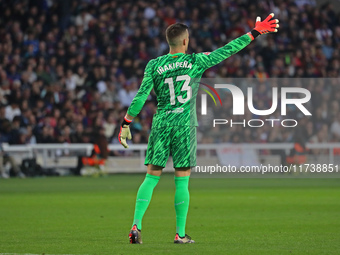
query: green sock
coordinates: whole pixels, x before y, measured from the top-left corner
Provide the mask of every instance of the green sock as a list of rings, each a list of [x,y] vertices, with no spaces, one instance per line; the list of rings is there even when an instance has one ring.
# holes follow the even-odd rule
[[[189,180],[190,176],[186,176],[184,177],[175,177],[176,192],[175,193],[175,200],[176,222],[176,232],[180,237],[184,237],[185,235],[185,229],[187,216],[189,205],[189,189],[188,191]]]
[[[147,210],[149,204],[152,197],[152,195],[153,191],[157,184],[160,178],[160,176],[150,175],[151,174],[146,174],[146,176],[138,191],[137,196],[135,208],[134,218],[133,225],[137,224],[137,228],[141,230],[142,228],[142,219],[146,210]]]

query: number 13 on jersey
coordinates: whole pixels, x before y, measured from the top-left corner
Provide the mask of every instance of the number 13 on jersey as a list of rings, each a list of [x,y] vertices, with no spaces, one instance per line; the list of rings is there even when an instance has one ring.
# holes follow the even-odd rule
[[[191,79],[189,75],[180,75],[182,76],[177,76],[175,81],[177,82],[184,81],[181,91],[187,91],[187,97],[185,98],[184,99],[182,95],[177,96],[177,100],[182,104],[188,101],[192,96],[192,88],[189,86],[190,82]],[[170,103],[171,105],[175,105],[176,102],[175,101],[176,98],[174,84],[174,78],[170,77],[171,78],[166,78],[164,81],[165,84],[166,82],[169,86],[170,94]]]

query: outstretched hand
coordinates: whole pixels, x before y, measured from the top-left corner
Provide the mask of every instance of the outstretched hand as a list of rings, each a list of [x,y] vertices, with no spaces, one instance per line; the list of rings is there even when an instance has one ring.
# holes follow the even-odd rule
[[[279,21],[278,19],[271,19],[274,17],[274,13],[272,13],[268,15],[268,16],[265,20],[261,21],[261,17],[258,16],[256,19],[255,27],[254,29],[262,35],[263,34],[278,32],[279,24],[278,25]]]

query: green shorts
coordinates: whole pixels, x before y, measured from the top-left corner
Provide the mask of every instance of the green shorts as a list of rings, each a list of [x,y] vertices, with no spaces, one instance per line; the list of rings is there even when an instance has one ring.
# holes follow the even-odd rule
[[[170,152],[173,158],[173,167],[175,168],[192,167],[196,166],[196,151],[197,147],[196,130],[196,126],[172,126],[162,128],[152,129],[150,134],[145,161],[145,165],[150,164],[160,166],[164,168],[168,160]]]

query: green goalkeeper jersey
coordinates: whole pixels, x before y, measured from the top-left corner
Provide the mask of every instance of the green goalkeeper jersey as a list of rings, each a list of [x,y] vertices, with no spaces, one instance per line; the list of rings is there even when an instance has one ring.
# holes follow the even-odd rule
[[[196,97],[198,90],[200,79],[205,70],[219,63],[244,48],[251,42],[251,38],[247,35],[243,35],[224,46],[211,52],[192,54],[176,53],[178,54],[168,54],[149,61],[145,69],[143,81],[137,94],[133,100],[128,110],[128,114],[134,117],[138,115],[152,89],[154,89],[158,102],[158,106],[157,111],[153,118],[152,128],[158,128],[168,126],[197,126],[196,105]]]

